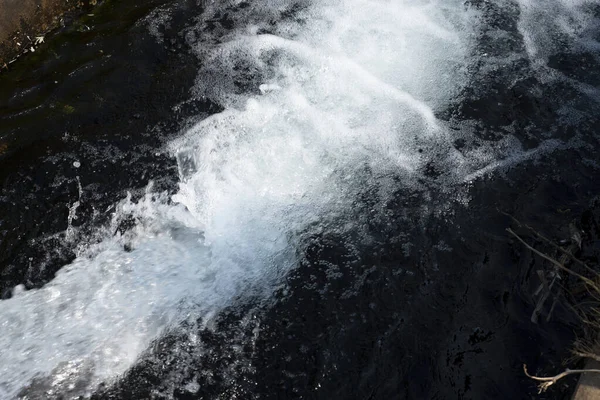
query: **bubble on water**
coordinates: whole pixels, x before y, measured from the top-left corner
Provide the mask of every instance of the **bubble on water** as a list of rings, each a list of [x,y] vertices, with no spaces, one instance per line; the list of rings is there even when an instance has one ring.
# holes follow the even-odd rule
[[[598,7],[596,0],[518,0],[520,10],[519,27],[523,37],[527,52],[534,63],[538,64],[547,63],[548,57],[556,53],[567,49],[576,44],[585,49],[598,51],[599,45],[598,38],[594,36],[594,30],[597,30],[598,22],[598,16],[594,9]]]

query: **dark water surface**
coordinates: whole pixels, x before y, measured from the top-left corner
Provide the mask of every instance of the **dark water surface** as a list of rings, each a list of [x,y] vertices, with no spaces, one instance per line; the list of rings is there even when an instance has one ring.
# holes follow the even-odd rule
[[[320,85],[306,96],[325,112],[307,122],[295,115],[261,126],[247,110],[258,110],[259,119],[298,105],[262,82],[284,83],[306,51],[273,39],[265,45],[233,40],[246,31],[308,43],[295,26],[310,26],[311,2],[197,4],[191,0],[111,1],[49,40],[45,47],[0,76],[0,284],[2,296],[0,371],[41,364],[38,375],[16,374],[0,381],[0,393],[11,398],[41,398],[312,399],[566,399],[572,394],[577,378],[564,379],[543,394],[522,374],[523,363],[538,375],[559,373],[581,326],[560,295],[548,321],[551,303],[546,304],[536,325],[530,321],[540,281],[536,271],[550,268],[507,234],[511,226],[532,244],[551,252],[526,229],[518,227],[509,214],[560,243],[571,244],[573,231],[582,231],[583,245],[577,254],[588,263],[597,265],[600,220],[598,150],[600,59],[598,52],[600,9],[592,4],[574,11],[557,1],[552,6],[582,26],[575,33],[558,31],[548,17],[536,17],[535,3],[469,1],[449,7],[476,14],[480,25],[470,33],[464,62],[442,84],[459,76],[463,84],[447,89],[420,85],[421,67],[397,85],[427,103],[449,136],[431,134],[418,117],[406,117],[416,139],[400,141],[399,150],[419,160],[398,172],[351,141],[299,135],[330,115],[349,115],[359,132],[386,126],[388,112],[414,114],[413,106],[388,107],[387,91],[380,103],[358,102],[366,109],[383,111],[363,117],[344,101],[370,95],[366,89],[354,97],[343,90],[333,103],[321,100]],[[44,308],[56,297],[41,297],[41,287],[67,297],[62,306]],[[415,57],[423,57],[423,81],[439,79],[426,68],[433,58],[415,51]],[[255,160],[287,146],[305,149],[275,157]],[[322,72],[302,60],[300,71],[311,79]],[[321,159],[310,146],[313,140],[327,151]],[[385,134],[357,143],[366,148]],[[553,34],[539,35],[531,20]],[[464,154],[463,165],[447,154]],[[334,63],[344,81],[345,65]],[[245,192],[252,182],[260,195]],[[328,172],[324,185],[314,175]],[[373,17],[387,23],[373,5]],[[204,120],[213,114],[215,130]],[[74,317],[59,317],[75,307]],[[426,53],[438,45],[424,42]],[[172,141],[187,132],[183,143]],[[110,265],[124,266],[113,274]]]

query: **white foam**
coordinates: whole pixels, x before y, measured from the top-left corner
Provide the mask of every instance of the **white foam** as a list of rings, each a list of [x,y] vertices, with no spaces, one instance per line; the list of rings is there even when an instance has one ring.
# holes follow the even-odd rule
[[[519,28],[524,40],[527,52],[534,65],[541,66],[546,64],[549,56],[561,51],[565,51],[575,43],[582,49],[597,50],[599,45],[597,40],[587,36],[591,29],[596,29],[599,19],[593,15],[592,8],[598,3],[593,0],[519,0],[520,11]]]

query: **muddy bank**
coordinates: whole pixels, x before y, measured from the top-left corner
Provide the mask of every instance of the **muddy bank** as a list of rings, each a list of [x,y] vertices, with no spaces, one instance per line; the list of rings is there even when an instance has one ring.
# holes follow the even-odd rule
[[[0,0],[0,67],[5,70],[11,62],[20,56],[35,51],[36,46],[41,43],[45,34],[50,31],[65,24],[64,18],[70,13],[87,9],[96,4],[97,0],[70,1],[66,0]]]

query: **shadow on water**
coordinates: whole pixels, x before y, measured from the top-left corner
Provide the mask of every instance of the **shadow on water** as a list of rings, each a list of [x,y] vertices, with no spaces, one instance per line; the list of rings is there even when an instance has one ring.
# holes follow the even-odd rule
[[[499,211],[507,212],[557,240],[569,239],[569,223],[582,227],[598,224],[597,169],[593,164],[597,148],[598,105],[582,100],[579,93],[561,83],[543,84],[526,72],[530,66],[521,58],[490,74],[475,70],[474,77],[487,88],[463,94],[466,99],[439,116],[449,121],[473,121],[481,138],[489,140],[511,128],[527,146],[533,147],[549,135],[567,141],[578,135],[581,145],[511,169],[493,183],[476,181],[470,186],[470,204],[452,207],[452,213],[424,213],[418,197],[411,198],[398,193],[372,218],[369,194],[356,206],[365,230],[355,236],[324,233],[307,238],[301,254],[303,264],[288,277],[286,286],[275,294],[277,301],[226,310],[211,329],[198,330],[199,348],[190,348],[187,332],[174,331],[161,338],[119,382],[100,389],[94,398],[239,398],[482,399],[568,399],[577,378],[567,379],[537,398],[535,385],[522,374],[521,365],[526,362],[534,372],[553,374],[563,369],[578,323],[566,307],[559,304],[550,320],[534,325],[529,321],[535,302],[532,293],[538,283],[534,274],[542,263],[506,235],[512,221]],[[64,240],[71,206],[82,199],[73,224],[83,236],[110,217],[110,206],[128,190],[140,190],[152,179],[158,190],[174,191],[178,173],[171,158],[156,151],[189,115],[204,116],[219,111],[218,105],[189,101],[175,111],[173,105],[186,101],[198,70],[198,59],[186,50],[188,45],[180,33],[200,10],[195,1],[146,1],[108,1],[92,16],[83,17],[0,78],[0,289],[5,299],[17,283],[33,289],[49,281],[60,267],[73,258],[77,241]],[[588,75],[565,54],[556,56],[549,65],[597,87],[596,59],[582,56]],[[161,25],[162,42],[149,35],[145,17],[167,2],[174,8],[169,25]],[[598,233],[588,229],[581,256],[597,264]],[[561,124],[561,105],[566,101],[587,119]],[[431,204],[447,204],[446,193],[430,192]],[[506,74],[524,76],[509,86],[504,85]]]

